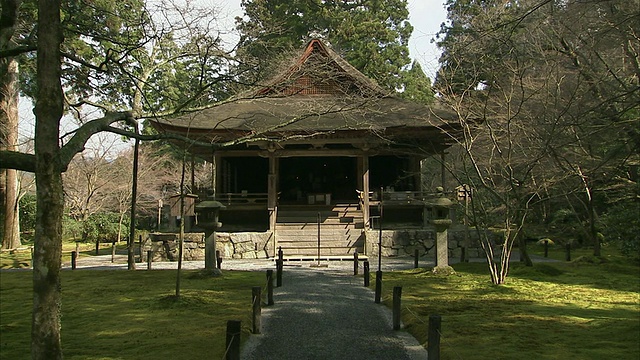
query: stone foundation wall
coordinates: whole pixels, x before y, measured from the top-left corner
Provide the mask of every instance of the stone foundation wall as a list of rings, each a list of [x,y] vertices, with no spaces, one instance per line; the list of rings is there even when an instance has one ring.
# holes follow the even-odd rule
[[[244,259],[251,259],[272,257],[273,253],[273,232],[256,232],[234,233],[227,233],[219,232],[217,239],[217,249],[221,251],[223,258]]]
[[[244,259],[267,258],[269,254],[273,253],[272,233],[268,232],[260,233],[256,232],[238,233],[231,233],[217,232],[217,248],[224,259]],[[147,262],[147,251],[151,250],[153,253],[153,261],[177,261],[178,257],[178,234],[172,233],[163,233],[161,234],[150,234],[150,237],[143,246],[142,257],[143,262]],[[204,261],[205,251],[204,233],[186,233],[184,237],[183,258],[186,261],[193,261],[200,260]]]
[[[241,232],[235,233],[217,232],[217,248],[221,253],[223,259],[247,259],[268,258],[273,256],[273,234],[269,232]],[[420,256],[435,256],[435,229],[424,228],[426,229],[382,230],[382,255],[386,257],[393,257],[414,256],[414,252],[417,248]],[[170,233],[152,234],[143,247],[142,260],[146,262],[147,250],[153,250],[153,261],[177,261],[178,254],[177,243],[178,234]],[[204,261],[204,233],[186,233],[185,238],[183,259],[189,261],[198,260]],[[455,226],[448,230],[448,250],[449,258],[456,259],[460,258],[464,241],[464,228],[460,226]],[[365,230],[365,251],[369,256],[378,254],[379,230]],[[475,231],[469,231],[470,246],[467,250],[470,258],[483,258],[484,254],[479,244],[478,236]]]
[[[385,257],[394,257],[413,256],[416,248],[419,252],[419,256],[432,255],[435,257],[435,243],[436,233],[435,229],[424,228],[426,229],[382,230],[382,255]],[[448,252],[449,258],[460,259],[464,243],[465,231],[463,227],[452,227],[448,232]],[[378,246],[380,234],[380,230],[365,230],[366,244],[366,252],[370,255],[378,255]],[[484,253],[480,246],[477,233],[474,231],[469,231],[469,246],[467,250],[470,258],[484,257]]]

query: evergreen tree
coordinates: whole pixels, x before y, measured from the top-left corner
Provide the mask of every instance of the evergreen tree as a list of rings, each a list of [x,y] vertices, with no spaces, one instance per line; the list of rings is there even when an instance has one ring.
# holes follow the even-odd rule
[[[409,70],[410,63],[408,41],[413,29],[407,19],[409,14],[406,0],[370,0],[364,1],[300,0],[288,1],[243,0],[241,4],[247,15],[242,19],[237,19],[237,28],[241,31],[242,39],[238,54],[245,67],[254,70],[255,78],[251,78],[250,82],[266,78],[272,71],[273,60],[281,54],[299,49],[312,37],[318,37],[329,43],[336,51],[361,72],[392,92],[415,88],[407,83],[424,81],[418,74],[416,80]],[[419,98],[423,95],[415,95],[408,98]]]
[[[414,61],[411,68],[404,74],[404,89],[401,95],[404,98],[416,102],[426,104],[431,103],[435,100],[433,91],[431,85],[431,80],[426,75],[417,61]]]

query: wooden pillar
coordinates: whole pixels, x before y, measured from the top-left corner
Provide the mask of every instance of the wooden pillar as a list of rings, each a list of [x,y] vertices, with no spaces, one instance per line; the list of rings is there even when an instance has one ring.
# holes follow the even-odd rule
[[[274,247],[273,245],[274,254],[274,258],[277,247],[277,237],[275,232],[276,228],[277,210],[278,165],[278,158],[276,158],[274,153],[270,152],[269,155],[269,163],[268,186],[268,200],[269,222],[269,228],[273,235]]]
[[[197,193],[196,192],[195,185],[195,155],[191,154],[190,163],[190,170],[191,182],[190,180],[191,185],[191,189],[190,193],[193,194]]]
[[[365,229],[370,229],[369,199],[369,193],[370,189],[369,178],[369,156],[365,153],[362,157],[362,172],[363,206],[363,218]]]
[[[445,190],[446,192],[446,175],[445,156],[445,152],[444,149],[441,153],[441,185],[444,191]]]
[[[215,200],[219,194],[221,189],[219,187],[221,186],[222,170],[222,164],[221,157],[218,152],[214,154],[212,161],[212,180],[213,196]]]
[[[357,157],[357,183],[356,185],[358,190],[364,189],[363,188],[363,158],[364,157],[361,156]]]
[[[421,191],[422,184],[421,177],[421,158],[417,157],[411,157],[410,160],[410,171],[412,175],[413,182],[412,186],[414,191]]]

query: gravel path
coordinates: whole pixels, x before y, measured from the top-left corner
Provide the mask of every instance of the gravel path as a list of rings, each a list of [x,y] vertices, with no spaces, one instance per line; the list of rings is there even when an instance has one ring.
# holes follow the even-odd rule
[[[385,305],[374,303],[374,292],[362,286],[362,277],[355,277],[348,273],[344,267],[330,264],[328,268],[313,268],[307,264],[294,267],[285,267],[283,275],[283,286],[274,290],[274,306],[263,307],[261,334],[251,336],[244,347],[241,358],[246,360],[281,359],[352,359],[427,359],[426,350],[411,336],[405,332],[392,330],[391,312]]]

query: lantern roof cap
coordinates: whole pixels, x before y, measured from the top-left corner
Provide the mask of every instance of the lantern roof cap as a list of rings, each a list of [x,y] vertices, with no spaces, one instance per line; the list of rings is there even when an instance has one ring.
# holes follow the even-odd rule
[[[221,202],[213,200],[207,200],[201,202],[196,205],[196,210],[201,210],[199,211],[210,209],[226,209],[226,206],[221,203]]]

